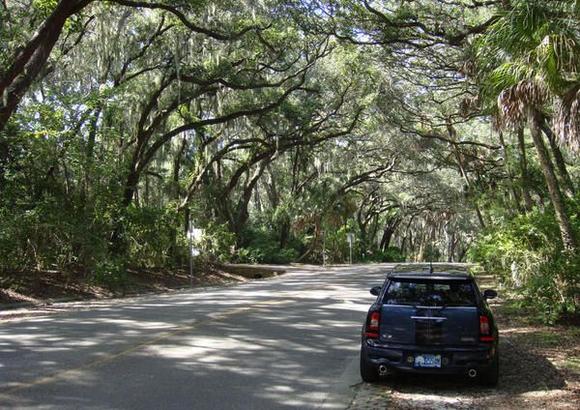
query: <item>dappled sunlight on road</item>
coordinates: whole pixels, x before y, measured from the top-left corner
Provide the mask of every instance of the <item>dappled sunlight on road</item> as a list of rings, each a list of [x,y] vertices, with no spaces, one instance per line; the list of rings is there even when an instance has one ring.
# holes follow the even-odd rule
[[[373,298],[368,292],[370,286],[382,283],[386,267],[375,265],[359,267],[355,274],[352,267],[298,270],[274,280],[250,282],[234,287],[133,298],[129,301],[98,302],[90,309],[81,309],[57,315],[3,324],[0,328],[0,402],[13,406],[57,408],[101,407],[134,407],[152,400],[182,400],[177,407],[214,408],[230,394],[244,397],[244,401],[229,408],[254,408],[315,407],[323,403],[333,406],[328,395],[347,364],[358,357],[360,327],[365,313]],[[85,389],[82,393],[74,393],[77,387]],[[334,407],[345,407],[337,402]]]

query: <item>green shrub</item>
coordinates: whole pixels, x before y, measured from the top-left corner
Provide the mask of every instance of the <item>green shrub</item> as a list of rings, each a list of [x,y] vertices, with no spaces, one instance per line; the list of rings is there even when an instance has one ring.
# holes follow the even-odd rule
[[[174,257],[177,252],[175,247],[179,246],[182,255],[188,251],[183,230],[177,229],[180,225],[177,213],[172,207],[163,208],[130,206],[127,210],[126,225],[126,238],[128,242],[128,257],[131,265],[147,267],[164,266],[172,265],[175,259]]]
[[[383,251],[376,251],[368,255],[364,260],[366,262],[379,262],[383,263],[392,262],[404,262],[406,258],[405,257],[400,248],[396,247],[390,247]]]
[[[280,248],[278,240],[273,233],[266,230],[258,229],[248,229],[244,234],[247,241],[247,245],[237,250],[234,260],[241,263],[260,263],[287,264],[296,260],[299,256],[299,250],[293,247]]]
[[[236,262],[243,263],[257,264],[263,259],[263,255],[261,251],[253,248],[241,248],[237,250],[237,253],[234,259]]]
[[[220,262],[226,262],[231,260],[233,256],[233,250],[235,249],[236,241],[235,234],[229,231],[227,224],[222,224],[211,222],[206,225],[204,237],[202,243],[203,249],[216,260]]]
[[[92,279],[94,283],[104,286],[110,289],[116,290],[124,288],[128,282],[128,278],[125,263],[120,259],[111,258],[100,261],[96,263],[92,273]]]
[[[54,269],[65,270],[74,267],[91,266],[101,255],[107,251],[106,228],[97,221],[89,218],[73,208],[67,209],[55,201],[48,199],[40,201],[29,209],[25,210],[4,207],[0,209],[0,218],[2,222],[0,229],[0,270]]]
[[[550,210],[543,211],[536,209],[526,215],[519,216],[501,225],[491,227],[482,233],[468,252],[468,260],[482,264],[487,271],[498,275],[501,283],[522,297],[520,305],[533,308],[546,323],[553,323],[565,314],[579,314],[578,287],[580,272],[580,256],[567,254],[563,249],[559,228],[554,215]],[[572,219],[576,232],[580,231],[577,203],[571,201]]]

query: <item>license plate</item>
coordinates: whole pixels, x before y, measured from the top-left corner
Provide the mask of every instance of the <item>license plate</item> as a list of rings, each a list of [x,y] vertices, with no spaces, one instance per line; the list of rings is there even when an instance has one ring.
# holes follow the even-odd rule
[[[426,354],[416,355],[414,361],[414,367],[431,368],[441,368],[441,355]]]

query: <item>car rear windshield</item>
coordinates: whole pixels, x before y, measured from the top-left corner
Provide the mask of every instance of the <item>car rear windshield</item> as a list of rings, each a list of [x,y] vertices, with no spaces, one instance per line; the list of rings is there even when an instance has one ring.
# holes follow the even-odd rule
[[[383,304],[398,305],[427,306],[457,307],[466,306],[476,306],[475,292],[471,282],[463,280],[445,280],[441,281],[412,279],[395,279],[390,281],[383,300]]]

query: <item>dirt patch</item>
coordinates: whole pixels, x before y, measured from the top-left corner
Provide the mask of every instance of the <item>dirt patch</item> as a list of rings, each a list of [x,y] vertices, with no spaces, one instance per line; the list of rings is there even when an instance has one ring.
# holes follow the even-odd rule
[[[3,273],[0,277],[0,303],[4,305],[28,303],[39,304],[52,299],[70,298],[81,299],[95,297],[101,297],[112,293],[101,287],[92,284],[90,278],[85,275],[77,273],[66,273],[55,271],[30,271],[24,272]]]
[[[148,293],[159,293],[175,289],[194,287],[218,286],[275,276],[284,271],[249,265],[216,265],[197,270],[191,277],[188,269],[129,269],[126,276],[122,282],[107,286],[97,283],[92,276],[84,273],[75,272],[44,271],[5,273],[0,275],[0,310],[4,310],[24,306],[44,306],[57,301],[94,300],[116,297],[133,296]]]
[[[224,265],[220,268],[232,274],[238,275],[248,279],[260,279],[278,275],[284,273],[284,271],[279,269],[274,270],[270,267],[267,267],[255,265]]]
[[[532,319],[530,313],[517,307],[513,300],[508,297],[495,300],[492,307],[500,329],[500,379],[497,388],[485,388],[461,377],[441,377],[406,375],[395,375],[377,384],[361,383],[350,408],[355,409],[520,409],[524,408],[543,409],[577,409],[580,396],[580,328],[574,325],[544,326]],[[487,276],[478,281],[483,288],[494,287],[493,277]]]

